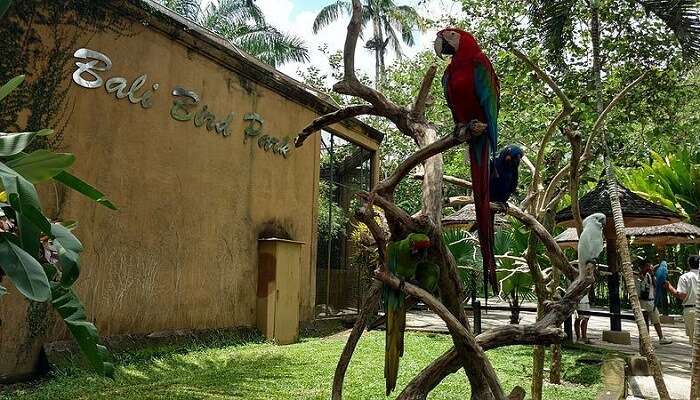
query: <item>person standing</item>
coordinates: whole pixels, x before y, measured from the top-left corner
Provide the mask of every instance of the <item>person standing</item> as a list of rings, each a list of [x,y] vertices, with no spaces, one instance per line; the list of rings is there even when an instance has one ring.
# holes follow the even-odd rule
[[[653,266],[651,262],[645,261],[640,268],[640,280],[638,288],[638,292],[640,303],[643,313],[646,326],[649,327],[650,319],[659,337],[659,344],[663,345],[672,343],[672,340],[664,337],[661,326],[659,312],[655,305],[655,279],[653,271]]]
[[[699,289],[699,274],[698,270],[700,262],[700,256],[693,255],[688,258],[687,268],[687,272],[679,277],[677,290],[668,281],[665,286],[673,296],[681,300],[683,307],[683,315],[685,326],[687,336],[688,335],[691,346],[693,345],[695,318],[695,307],[696,295]]]
[[[574,318],[575,316],[574,329],[577,342],[581,342],[586,344],[590,344],[591,342],[587,335],[587,328],[589,320],[589,316],[580,314],[579,311],[588,311],[590,308],[588,294],[586,294],[579,303],[576,308]]]

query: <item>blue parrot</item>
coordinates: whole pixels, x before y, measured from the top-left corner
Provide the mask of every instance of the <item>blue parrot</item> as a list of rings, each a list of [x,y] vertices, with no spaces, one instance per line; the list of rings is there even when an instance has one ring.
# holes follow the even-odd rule
[[[668,280],[668,265],[666,261],[661,261],[655,272],[656,287],[655,294],[655,306],[657,309],[661,305],[662,299],[665,295],[665,284]]]
[[[490,197],[491,201],[502,203],[506,203],[510,197],[517,190],[519,176],[518,173],[519,164],[524,154],[522,149],[516,145],[508,145],[500,151],[499,155],[492,161],[492,165],[489,188],[490,188]]]

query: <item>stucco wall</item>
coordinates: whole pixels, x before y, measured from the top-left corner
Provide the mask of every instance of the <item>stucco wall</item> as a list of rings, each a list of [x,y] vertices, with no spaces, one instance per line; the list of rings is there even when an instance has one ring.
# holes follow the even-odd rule
[[[73,84],[70,73],[64,75],[68,105],[60,117],[65,121],[63,147],[78,157],[72,172],[102,190],[120,209],[112,212],[75,193],[50,185],[43,187],[44,205],[53,217],[80,222],[76,233],[85,246],[77,291],[102,335],[174,329],[226,327],[255,324],[257,265],[257,238],[264,234],[287,232],[288,238],[306,243],[302,250],[300,319],[312,318],[315,293],[316,202],[319,167],[319,138],[315,135],[285,158],[259,148],[255,137],[244,141],[244,114],[255,112],[264,118],[263,132],[279,138],[293,135],[317,116],[313,111],[241,76],[214,60],[137,21],[130,23],[128,36],[110,32],[89,32],[79,36],[72,51],[84,47],[106,54],[114,64],[110,71],[99,73],[105,80],[115,76],[126,77],[130,86],[136,77],[147,73],[147,83],[139,93],[157,83],[152,107],[147,109],[106,92],[105,88],[89,89]],[[27,372],[35,360],[40,341],[66,337],[62,322],[50,318],[43,337],[32,337],[29,327],[32,316],[27,302],[4,280],[11,293],[0,301],[0,375]],[[172,119],[170,112],[174,98],[170,93],[176,85],[197,92],[218,120],[234,112],[229,138],[193,124]],[[12,357],[20,348],[22,356]]]

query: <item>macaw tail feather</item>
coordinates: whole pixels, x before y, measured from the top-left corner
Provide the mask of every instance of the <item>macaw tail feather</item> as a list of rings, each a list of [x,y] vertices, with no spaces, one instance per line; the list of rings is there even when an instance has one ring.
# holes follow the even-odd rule
[[[395,389],[397,380],[400,359],[403,355],[404,345],[404,335],[406,320],[406,311],[403,293],[391,290],[388,294],[387,305],[386,335],[385,354],[385,366],[384,373],[386,384],[386,394],[387,396]]]
[[[485,283],[488,276],[488,280],[496,293],[498,290],[498,285],[496,275],[496,265],[493,247],[495,239],[494,216],[490,208],[489,171],[490,167],[489,158],[489,148],[486,137],[483,135],[474,139],[469,149],[473,192],[479,241],[482,255],[484,272]]]

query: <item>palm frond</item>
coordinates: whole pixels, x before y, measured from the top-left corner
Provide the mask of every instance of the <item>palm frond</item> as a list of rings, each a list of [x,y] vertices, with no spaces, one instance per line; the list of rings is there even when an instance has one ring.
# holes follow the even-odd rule
[[[314,20],[312,28],[313,33],[316,34],[322,29],[338,19],[340,15],[350,15],[352,12],[352,3],[348,1],[338,0],[338,1],[323,8],[318,14]],[[363,13],[366,15],[370,13]]]
[[[692,62],[697,62],[700,58],[700,2],[697,0],[637,0],[638,3],[642,5],[647,12],[655,15],[663,21],[673,32],[679,42],[685,59]]]
[[[560,55],[567,41],[571,39],[572,31],[572,12],[575,6],[576,0],[537,0],[532,2],[530,9],[530,13],[534,23],[540,31],[544,39],[544,46],[549,50],[552,55]]]
[[[196,22],[201,11],[200,4],[200,0],[162,0],[161,4],[177,13],[182,16]]]
[[[275,66],[289,62],[309,62],[309,55],[308,50],[305,46],[303,40],[295,36],[286,34],[269,25],[255,25],[253,26],[242,26],[230,33],[229,39],[237,45],[252,55],[269,64]]]
[[[218,0],[220,1],[210,3],[203,12],[199,22],[206,27],[215,31],[220,27],[226,25],[243,25],[250,22],[254,24],[265,24],[264,14],[261,9],[255,4],[253,0]]]

